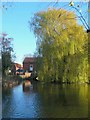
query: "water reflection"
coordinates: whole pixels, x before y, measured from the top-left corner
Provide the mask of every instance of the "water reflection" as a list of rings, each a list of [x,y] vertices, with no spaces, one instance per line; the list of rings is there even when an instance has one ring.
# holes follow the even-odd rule
[[[30,87],[23,87],[22,86],[23,92],[30,92]]]
[[[8,92],[3,91],[3,117],[7,118],[40,118],[71,118],[88,117],[88,86],[86,85],[56,85],[52,84],[44,85],[46,84],[36,83],[38,84],[33,84],[33,88],[32,86],[29,90],[24,90],[23,92],[22,85],[16,87],[9,90],[6,91]]]

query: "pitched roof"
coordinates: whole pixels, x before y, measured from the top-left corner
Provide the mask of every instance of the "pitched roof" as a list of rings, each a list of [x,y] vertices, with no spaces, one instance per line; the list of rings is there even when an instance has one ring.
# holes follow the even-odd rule
[[[23,62],[25,63],[36,62],[36,58],[34,57],[26,57]]]
[[[21,64],[17,63],[15,63],[13,64],[17,67],[21,67]]]

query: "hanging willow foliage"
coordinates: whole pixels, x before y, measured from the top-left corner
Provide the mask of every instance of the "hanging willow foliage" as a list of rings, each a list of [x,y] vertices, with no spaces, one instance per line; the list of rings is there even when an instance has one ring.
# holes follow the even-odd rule
[[[30,24],[37,38],[37,52],[39,57],[38,62],[38,75],[39,79],[44,81],[51,82],[51,81],[58,82],[67,82],[71,83],[76,82],[88,82],[88,61],[87,50],[88,42],[87,44],[88,39],[87,34],[82,26],[81,26],[77,23],[75,14],[73,12],[67,11],[63,9],[48,9],[47,11],[43,11],[35,14]]]

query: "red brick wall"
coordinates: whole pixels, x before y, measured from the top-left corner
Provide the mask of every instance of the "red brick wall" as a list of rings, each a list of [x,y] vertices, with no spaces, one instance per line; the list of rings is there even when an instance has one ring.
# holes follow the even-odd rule
[[[35,71],[36,67],[36,63],[27,63],[23,62],[23,67],[26,72],[26,70],[30,71],[30,65],[33,65],[33,71]]]

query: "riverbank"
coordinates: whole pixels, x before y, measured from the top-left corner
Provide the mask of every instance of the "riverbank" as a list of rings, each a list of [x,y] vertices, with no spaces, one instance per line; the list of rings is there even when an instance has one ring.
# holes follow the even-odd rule
[[[58,81],[46,81],[42,80],[44,81],[40,80],[34,79],[32,80],[34,81],[45,84],[62,84],[60,85],[65,84],[90,84],[90,81],[86,82],[81,81],[75,82],[69,82],[71,81],[67,82],[64,82],[60,81],[62,82]]]
[[[7,87],[13,87],[20,84],[23,80],[19,75],[10,75],[2,77],[2,88]]]
[[[24,75],[24,78],[23,75],[10,75],[2,77],[2,87],[4,88],[5,86],[5,88],[17,86],[18,85],[22,82],[26,80],[30,80],[32,82],[38,82],[44,84],[90,84],[89,82],[66,82],[52,81],[41,81],[35,78],[32,78],[29,74],[29,76]]]

